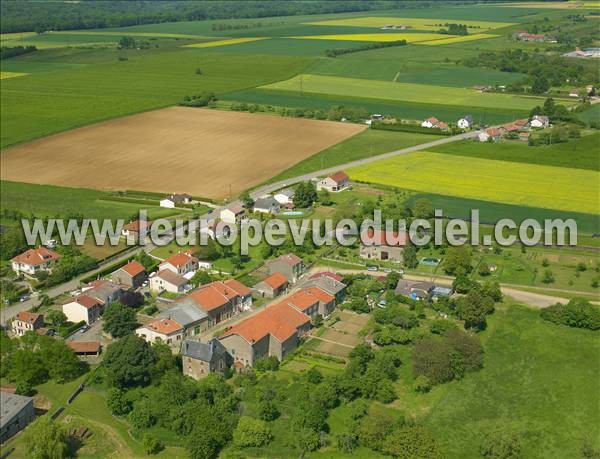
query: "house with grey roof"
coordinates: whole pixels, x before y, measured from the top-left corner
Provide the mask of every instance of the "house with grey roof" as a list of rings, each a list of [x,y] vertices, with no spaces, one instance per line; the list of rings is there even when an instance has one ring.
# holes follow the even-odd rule
[[[192,300],[185,297],[173,304],[173,307],[167,309],[159,314],[156,318],[165,318],[172,319],[183,327],[183,337],[195,336],[206,330],[209,324],[207,313],[196,306],[196,303]]]
[[[216,373],[223,374],[233,363],[233,359],[224,346],[217,338],[212,338],[209,342],[205,343],[188,339],[183,342],[181,349],[183,373],[197,380],[201,379],[212,373]]]
[[[33,398],[1,391],[0,394],[0,443],[3,443],[23,429],[31,422],[33,421],[35,416],[34,411]]]
[[[280,204],[284,206],[293,203],[293,199],[295,195],[295,190],[291,188],[287,188],[282,190],[281,190],[274,194],[274,199]]]
[[[304,288],[317,287],[336,298],[336,305],[342,303],[345,297],[346,284],[335,279],[331,277],[325,276],[321,276],[317,277],[312,277],[307,281],[303,285]]]
[[[306,270],[303,260],[295,254],[290,253],[281,256],[276,259],[268,261],[265,265],[270,274],[274,274],[276,272],[282,273],[287,279],[290,284],[296,283]]]
[[[396,294],[406,296],[411,298],[415,300],[430,300],[432,296],[435,285],[433,283],[426,281],[415,281],[404,279],[400,279],[397,284],[395,291]]]
[[[254,203],[254,211],[257,212],[274,214],[279,212],[280,208],[280,203],[271,196],[267,196],[265,197],[261,197],[256,199]]]

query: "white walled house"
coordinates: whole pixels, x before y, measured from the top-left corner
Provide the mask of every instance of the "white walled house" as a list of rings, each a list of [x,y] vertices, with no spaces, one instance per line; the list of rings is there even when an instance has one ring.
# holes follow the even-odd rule
[[[473,121],[471,115],[466,115],[458,120],[457,122],[457,126],[461,129],[469,129],[473,126]]]
[[[75,323],[85,321],[87,325],[91,324],[100,318],[104,308],[104,303],[101,301],[85,294],[82,294],[72,298],[69,302],[63,305],[62,309],[68,321]]]
[[[220,219],[225,222],[229,223],[234,224],[240,220],[244,216],[245,210],[242,205],[238,203],[235,203],[220,211]]]
[[[136,335],[142,338],[148,342],[153,343],[157,341],[165,343],[169,345],[179,344],[183,338],[183,327],[179,323],[172,319],[168,318],[158,318],[135,330]]]
[[[533,118],[530,122],[530,127],[537,128],[543,128],[548,126],[549,124],[549,118],[546,116],[537,115],[533,117]]]
[[[344,171],[339,171],[321,180],[317,183],[316,187],[318,191],[322,190],[326,190],[332,192],[338,192],[343,190],[349,186],[349,177]]]
[[[36,331],[44,326],[44,316],[40,314],[26,311],[20,311],[16,316],[12,322],[11,325],[13,332],[16,336],[22,336],[28,331]]]
[[[199,261],[189,250],[185,252],[180,252],[168,258],[159,265],[159,271],[167,269],[178,275],[183,276],[188,273],[197,270]]]
[[[175,273],[168,269],[165,269],[150,276],[150,291],[155,292],[160,292],[165,291],[178,294],[184,293],[191,289],[188,279]]]
[[[428,128],[432,128],[436,126],[439,122],[439,120],[438,119],[434,117],[431,117],[425,120],[421,123],[421,127]]]
[[[172,194],[161,200],[160,201],[160,207],[169,208],[174,208],[180,204],[192,204],[192,197],[187,194]]]
[[[286,188],[288,189],[281,190],[277,192],[274,196],[274,198],[279,204],[284,205],[290,204],[293,203],[293,199],[295,195],[295,191],[290,188]]]
[[[22,273],[28,275],[33,276],[36,272],[43,271],[51,272],[53,266],[57,263],[61,256],[56,252],[44,247],[37,247],[39,248],[30,249],[12,258],[11,261],[12,268],[18,275]]]

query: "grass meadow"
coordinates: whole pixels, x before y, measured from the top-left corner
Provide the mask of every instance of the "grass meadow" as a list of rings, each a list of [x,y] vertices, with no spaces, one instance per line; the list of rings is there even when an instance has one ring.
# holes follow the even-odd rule
[[[500,161],[469,157],[462,157],[426,152],[415,152],[356,167],[347,171],[352,179],[364,182],[375,183],[417,191],[519,205],[594,214],[598,213],[598,196],[596,192],[600,174],[594,171]]]
[[[528,110],[542,103],[544,99],[536,97],[521,97],[513,95],[492,93],[482,93],[473,89],[452,88],[430,85],[424,86],[419,84],[378,81],[318,75],[304,74],[297,75],[290,79],[262,86],[263,89],[281,90],[355,97],[358,96],[367,98],[382,99],[390,101],[469,106],[482,108],[489,107],[503,108],[513,110]]]

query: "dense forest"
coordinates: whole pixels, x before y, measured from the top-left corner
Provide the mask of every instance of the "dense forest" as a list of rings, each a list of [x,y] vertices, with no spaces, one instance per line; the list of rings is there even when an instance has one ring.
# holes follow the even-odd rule
[[[35,9],[29,0],[1,1],[2,10],[1,33],[8,33],[30,31],[65,30],[116,27],[153,23],[217,19],[250,18],[349,12],[422,7],[428,7],[437,2],[417,0],[372,0],[368,2],[356,0],[341,0],[289,1],[285,0],[259,1],[255,0],[241,1],[204,0],[196,1],[167,0],[161,1],[82,1],[77,3],[67,2],[35,2]],[[469,1],[441,0],[449,4],[467,3]]]

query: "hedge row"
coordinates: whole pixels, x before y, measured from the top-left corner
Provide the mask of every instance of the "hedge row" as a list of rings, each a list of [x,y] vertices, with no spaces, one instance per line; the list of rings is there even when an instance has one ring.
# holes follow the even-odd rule
[[[451,130],[443,131],[439,129],[433,128],[427,128],[416,125],[398,123],[394,124],[384,123],[379,122],[371,124],[371,129],[392,131],[396,131],[416,133],[435,135],[446,136],[450,136],[453,134]]]
[[[86,324],[86,322],[84,321],[80,321],[60,330],[59,334],[62,338],[66,338],[78,330]]]

